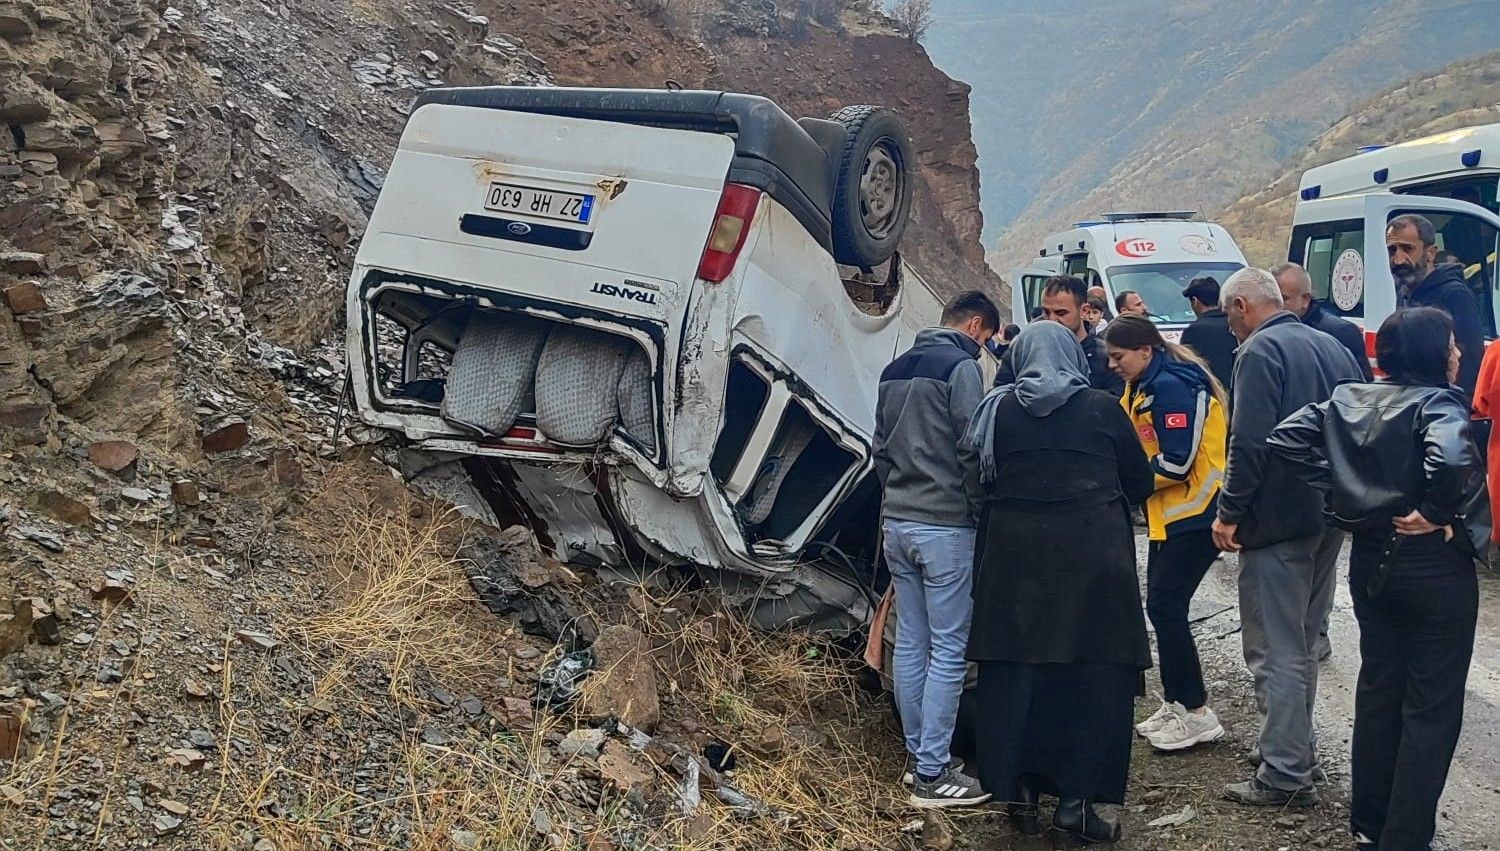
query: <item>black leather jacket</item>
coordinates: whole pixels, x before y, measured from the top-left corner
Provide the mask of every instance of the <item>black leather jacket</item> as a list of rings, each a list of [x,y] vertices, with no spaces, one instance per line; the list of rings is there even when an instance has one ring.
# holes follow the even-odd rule
[[[1327,519],[1334,526],[1354,531],[1390,531],[1393,518],[1416,510],[1437,526],[1462,525],[1468,541],[1488,541],[1490,523],[1484,467],[1472,436],[1468,406],[1458,388],[1398,384],[1383,382],[1340,384],[1328,402],[1304,407],[1275,428],[1267,442],[1271,451],[1292,464],[1303,478],[1324,494]]]

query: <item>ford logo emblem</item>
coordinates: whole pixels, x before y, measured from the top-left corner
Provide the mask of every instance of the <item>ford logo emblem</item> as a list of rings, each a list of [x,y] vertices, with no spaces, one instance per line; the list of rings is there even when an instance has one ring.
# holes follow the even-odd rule
[[[507,225],[507,229],[511,235],[518,236],[526,236],[532,233],[533,229],[531,225],[523,222],[512,222]]]

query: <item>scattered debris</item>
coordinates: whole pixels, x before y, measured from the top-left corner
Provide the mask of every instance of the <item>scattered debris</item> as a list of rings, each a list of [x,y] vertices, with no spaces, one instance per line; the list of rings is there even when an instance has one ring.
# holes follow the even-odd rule
[[[713,741],[704,746],[703,755],[713,769],[720,772],[733,771],[737,764],[737,757],[732,746],[720,741]]]
[[[561,657],[543,668],[537,679],[536,704],[538,708],[561,709],[570,706],[579,695],[583,681],[595,665],[593,650],[585,649]]]
[[[1160,817],[1148,822],[1147,826],[1152,828],[1171,827],[1180,826],[1194,819],[1197,815],[1197,811],[1192,804],[1187,804],[1180,811]]]

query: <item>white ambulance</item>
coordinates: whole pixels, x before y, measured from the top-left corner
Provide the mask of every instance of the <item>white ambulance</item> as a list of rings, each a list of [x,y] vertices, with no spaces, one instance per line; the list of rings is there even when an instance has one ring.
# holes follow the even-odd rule
[[[1218,224],[1197,220],[1195,212],[1176,212],[1126,212],[1105,214],[1100,220],[1076,223],[1071,229],[1049,236],[1030,265],[1013,272],[1013,321],[1023,326],[1040,306],[1045,279],[1061,273],[1082,278],[1088,286],[1103,286],[1112,313],[1115,296],[1131,290],[1140,294],[1154,320],[1168,339],[1175,341],[1196,316],[1181,293],[1192,279],[1208,274],[1221,282],[1248,263],[1229,232]]]
[[[1397,308],[1396,288],[1386,260],[1385,229],[1391,218],[1408,213],[1422,214],[1434,223],[1439,251],[1438,262],[1459,263],[1479,300],[1488,337],[1494,337],[1500,314],[1500,300],[1496,296],[1496,254],[1500,223],[1497,189],[1500,185],[1500,123],[1466,128],[1389,146],[1367,146],[1354,156],[1306,171],[1302,177],[1287,258],[1306,266],[1314,281],[1314,294],[1332,311],[1362,326],[1372,355],[1374,335],[1383,320]]]

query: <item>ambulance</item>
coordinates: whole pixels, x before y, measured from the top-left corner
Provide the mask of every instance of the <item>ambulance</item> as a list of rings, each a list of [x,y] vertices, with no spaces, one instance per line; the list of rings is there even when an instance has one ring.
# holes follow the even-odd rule
[[[1301,179],[1287,256],[1306,267],[1313,279],[1314,293],[1331,311],[1363,327],[1372,357],[1375,331],[1397,306],[1396,286],[1385,261],[1385,230],[1390,219],[1403,214],[1419,214],[1431,220],[1436,230],[1439,263],[1459,263],[1479,302],[1487,336],[1493,338],[1500,320],[1500,300],[1496,296],[1496,252],[1500,229],[1500,200],[1500,123],[1468,127],[1389,146],[1370,145],[1349,158],[1308,170]]]
[[[1112,312],[1115,296],[1128,291],[1138,292],[1166,338],[1176,342],[1184,328],[1196,318],[1182,291],[1195,277],[1209,275],[1221,282],[1248,263],[1230,233],[1217,223],[1202,221],[1194,211],[1168,212],[1124,212],[1104,214],[1099,220],[1076,223],[1072,228],[1049,236],[1030,265],[1013,272],[1013,321],[1023,326],[1040,306],[1046,278],[1060,274],[1078,276],[1090,287],[1103,286]]]

